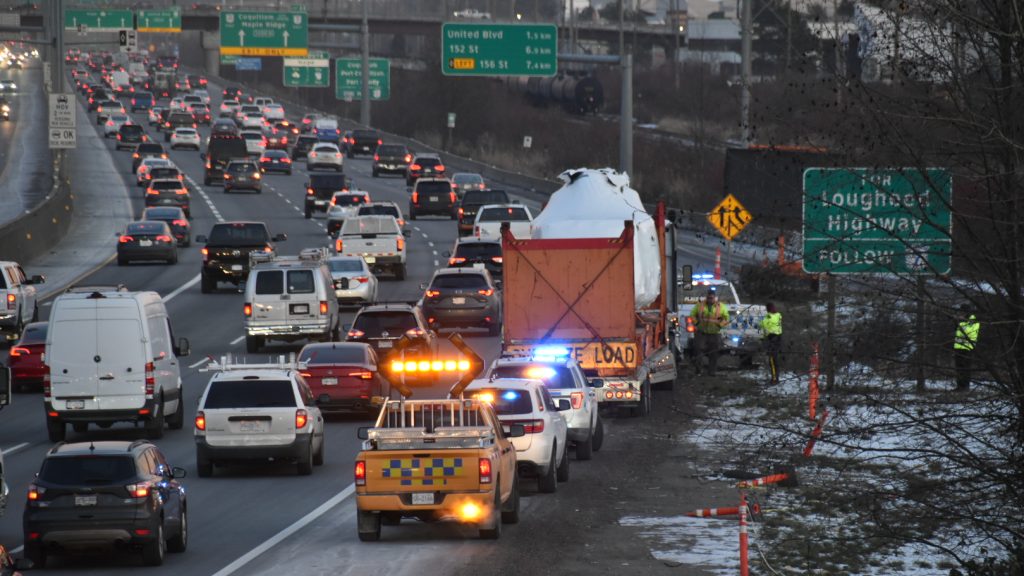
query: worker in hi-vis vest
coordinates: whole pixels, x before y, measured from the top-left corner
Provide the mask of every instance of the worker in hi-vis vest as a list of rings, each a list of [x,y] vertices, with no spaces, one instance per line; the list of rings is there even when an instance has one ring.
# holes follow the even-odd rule
[[[956,373],[956,390],[968,390],[970,385],[972,365],[980,329],[980,324],[975,316],[965,304],[960,307],[961,319],[957,326],[953,344]]]
[[[708,374],[715,377],[721,343],[721,330],[729,324],[729,315],[727,306],[717,301],[716,294],[712,288],[708,290],[705,301],[694,306],[690,313],[695,329],[695,370],[697,375],[701,375],[703,358],[708,357]]]
[[[760,324],[764,350],[767,357],[770,376],[770,385],[779,384],[779,360],[782,343],[782,314],[778,312],[774,303],[769,302],[765,305],[766,313]]]

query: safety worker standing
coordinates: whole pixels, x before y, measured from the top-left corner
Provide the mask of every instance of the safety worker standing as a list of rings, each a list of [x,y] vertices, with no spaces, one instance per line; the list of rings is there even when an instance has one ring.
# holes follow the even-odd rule
[[[961,319],[957,326],[953,344],[956,373],[956,389],[964,391],[969,389],[973,359],[980,330],[980,324],[968,306],[963,305],[960,307]]]
[[[766,313],[760,324],[764,348],[768,360],[770,375],[770,384],[775,385],[779,383],[779,359],[782,341],[782,314],[778,312],[774,303],[769,302],[765,305]]]
[[[702,358],[706,356],[708,360],[708,371],[710,376],[715,376],[721,343],[721,330],[729,324],[729,317],[728,308],[717,300],[715,291],[710,288],[703,303],[698,303],[691,311],[690,316],[695,327],[695,370],[697,375],[701,375],[702,367]]]

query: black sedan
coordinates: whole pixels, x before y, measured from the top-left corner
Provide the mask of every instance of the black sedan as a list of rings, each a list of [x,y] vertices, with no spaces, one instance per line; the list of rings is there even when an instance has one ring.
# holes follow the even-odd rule
[[[267,149],[261,156],[259,160],[260,169],[263,173],[274,172],[272,171],[282,172],[288,175],[292,175],[292,161],[287,151],[278,149]]]
[[[133,261],[150,261],[163,260],[170,264],[176,264],[178,259],[177,246],[170,228],[166,222],[148,221],[140,221],[128,224],[124,232],[118,235],[117,256],[117,262],[119,266],[126,265]]]
[[[178,246],[185,247],[190,246],[191,242],[191,225],[183,209],[179,207],[167,206],[157,206],[143,209],[142,220],[147,221],[158,221],[167,223],[171,230],[173,235],[177,242]]]

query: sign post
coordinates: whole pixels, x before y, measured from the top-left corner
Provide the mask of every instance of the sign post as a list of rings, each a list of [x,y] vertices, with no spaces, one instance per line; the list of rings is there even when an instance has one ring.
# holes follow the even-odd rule
[[[335,62],[335,95],[337,99],[346,101],[361,100],[362,96],[362,61],[358,58],[337,58]],[[369,92],[371,100],[388,100],[390,96],[390,60],[380,58],[370,58],[369,63]]]
[[[308,15],[304,12],[266,12],[227,10],[220,13],[220,54],[225,55],[306,57],[308,52]]]
[[[455,76],[554,76],[557,71],[557,26],[548,24],[444,23],[442,27],[442,54],[441,62],[443,74]]]

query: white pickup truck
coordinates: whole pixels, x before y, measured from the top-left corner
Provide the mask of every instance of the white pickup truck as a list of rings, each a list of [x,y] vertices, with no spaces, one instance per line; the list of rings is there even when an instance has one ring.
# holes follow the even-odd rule
[[[712,274],[698,274],[693,276],[693,283],[684,283],[679,286],[677,315],[678,327],[676,331],[676,350],[684,351],[686,358],[693,358],[694,335],[695,327],[690,318],[690,314],[696,304],[704,301],[708,290],[714,289],[718,301],[728,307],[730,324],[722,330],[722,344],[719,353],[738,357],[741,366],[746,367],[753,365],[755,355],[760,352],[761,346],[760,324],[766,313],[765,305],[742,304],[735,288],[729,281],[722,279],[714,279]]]
[[[342,225],[335,241],[335,250],[338,255],[362,257],[376,275],[382,271],[392,273],[397,280],[404,280],[406,271],[406,238],[397,221],[393,216],[381,215],[368,215],[347,218]]]
[[[527,206],[519,204],[493,204],[482,206],[478,211],[474,223],[473,232],[476,237],[483,238],[501,238],[501,225],[507,221],[510,225],[510,231],[514,237],[523,239],[530,238],[531,234],[533,217]]]
[[[11,261],[0,261],[0,332],[7,340],[15,340],[19,338],[25,325],[38,319],[37,292],[35,285],[45,283],[44,276],[38,275],[27,277],[19,264]]]

